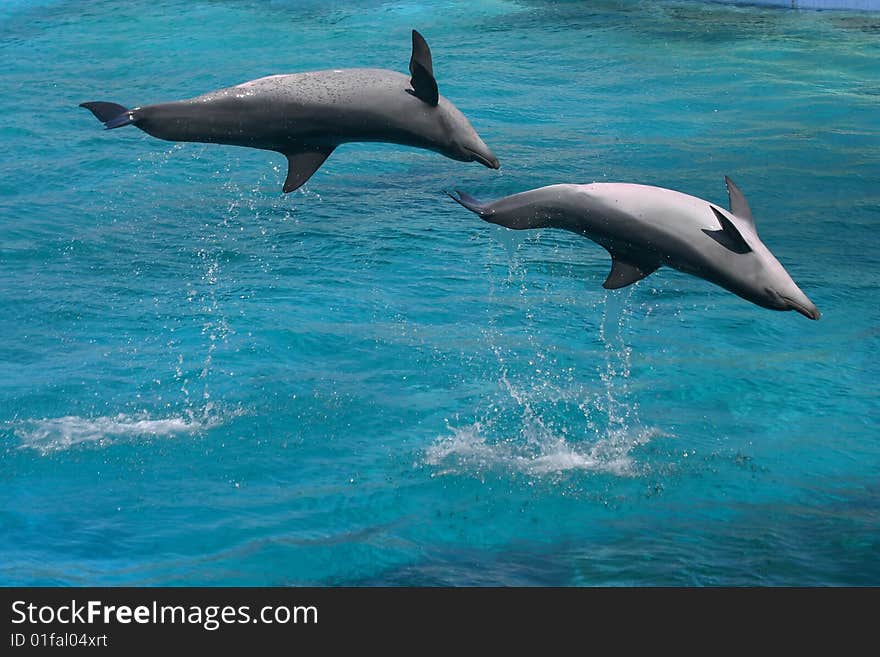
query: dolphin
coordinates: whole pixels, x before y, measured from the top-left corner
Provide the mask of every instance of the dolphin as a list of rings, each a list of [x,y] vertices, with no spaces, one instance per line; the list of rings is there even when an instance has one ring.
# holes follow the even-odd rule
[[[109,129],[132,125],[157,138],[172,141],[220,143],[281,152],[288,158],[288,173],[282,190],[286,193],[301,187],[340,144],[351,142],[387,142],[431,150],[458,161],[476,161],[492,169],[499,169],[499,161],[460,111],[438,92],[430,50],[423,36],[413,29],[410,76],[384,69],[346,69],[268,76],[189,99],[129,109],[121,105],[105,102],[86,102],[79,105],[89,110]]]
[[[670,189],[628,183],[557,184],[512,195],[490,203],[483,203],[460,191],[447,195],[488,222],[512,229],[553,227],[565,229],[587,237],[606,249],[612,257],[612,268],[603,285],[606,289],[623,288],[644,278],[662,266],[668,266],[710,281],[757,305],[779,311],[794,310],[813,320],[819,319],[820,311],[800,289],[758,236],[751,210],[742,192],[729,177],[725,177],[730,207],[729,211],[711,202]]]

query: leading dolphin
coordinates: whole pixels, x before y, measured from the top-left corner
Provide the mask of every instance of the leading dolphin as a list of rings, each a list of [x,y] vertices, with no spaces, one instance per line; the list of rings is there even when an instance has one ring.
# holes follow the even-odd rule
[[[585,236],[604,247],[612,256],[612,269],[603,285],[607,289],[622,288],[640,280],[665,265],[710,281],[760,306],[776,310],[795,310],[813,320],[819,319],[820,313],[758,237],[751,210],[742,192],[729,178],[725,177],[730,203],[730,212],[708,201],[669,189],[628,183],[558,184],[509,196],[491,203],[482,203],[461,191],[451,198],[489,222],[513,229],[552,227],[562,228]]]
[[[190,99],[129,109],[121,105],[105,102],[82,102],[109,130],[132,124],[153,136],[172,141],[220,143],[276,151],[286,155],[289,164],[283,192],[291,192],[304,184],[340,144],[351,142],[388,142],[431,150],[455,160],[479,162],[492,169],[499,169],[499,161],[460,111],[439,93],[433,70],[430,50],[422,35],[412,30],[411,77],[385,69],[348,69],[268,76]]]

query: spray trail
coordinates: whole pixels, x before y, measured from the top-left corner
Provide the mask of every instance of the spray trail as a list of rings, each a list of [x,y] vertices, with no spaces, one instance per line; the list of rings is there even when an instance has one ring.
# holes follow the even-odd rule
[[[598,339],[601,350],[598,362],[585,377],[577,376],[577,367],[567,367],[549,350],[544,347],[525,323],[527,350],[526,355],[502,348],[502,337],[496,330],[488,335],[497,366],[497,390],[479,402],[476,422],[447,422],[447,433],[438,437],[425,453],[425,463],[436,468],[438,474],[470,474],[494,470],[519,472],[537,476],[574,471],[589,471],[621,476],[636,476],[640,471],[631,452],[662,433],[641,423],[638,416],[638,407],[630,391],[632,350],[623,340],[629,317],[627,309],[630,293],[606,293]]]

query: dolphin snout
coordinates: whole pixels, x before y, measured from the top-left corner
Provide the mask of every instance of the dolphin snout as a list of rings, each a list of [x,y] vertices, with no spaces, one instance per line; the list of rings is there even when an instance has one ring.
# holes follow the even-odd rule
[[[817,307],[804,295],[803,295],[802,299],[794,299],[783,295],[781,297],[788,306],[788,309],[795,310],[806,317],[813,320],[817,320],[820,318],[821,314]]]
[[[483,153],[466,147],[465,149],[472,157],[474,161],[477,161],[489,168],[496,170],[500,168],[500,163],[498,159],[487,147]]]

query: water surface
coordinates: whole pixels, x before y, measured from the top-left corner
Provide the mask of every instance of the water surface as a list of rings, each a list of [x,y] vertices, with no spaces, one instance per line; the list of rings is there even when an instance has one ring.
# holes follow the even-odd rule
[[[880,154],[880,27],[872,14],[791,11],[687,2],[330,2],[17,0],[0,8],[0,227],[0,582],[7,584],[300,584],[807,585],[880,584],[880,507],[878,417]],[[269,74],[355,66],[406,69],[413,26],[430,42],[441,92],[458,105],[503,162],[500,172],[403,147],[370,144],[342,146],[301,191],[282,196],[283,157],[243,148],[162,142],[131,128],[106,133],[79,102],[104,99],[132,106],[186,97]],[[625,291],[602,290],[611,261],[598,245],[560,230],[514,233],[483,223],[441,194],[455,188],[489,199],[556,182],[626,181],[662,185],[725,204],[725,173],[745,190],[764,241],[824,314],[819,322],[759,308],[701,280],[665,268]]]

